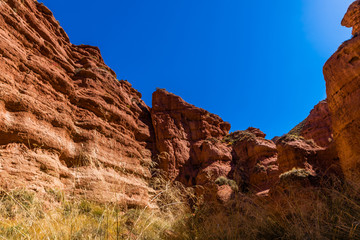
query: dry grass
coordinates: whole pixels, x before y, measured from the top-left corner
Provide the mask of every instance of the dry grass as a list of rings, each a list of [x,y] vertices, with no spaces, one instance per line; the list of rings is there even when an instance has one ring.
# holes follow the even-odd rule
[[[191,220],[196,232],[197,239],[288,239],[312,239],[360,239],[360,193],[358,188],[344,184],[335,178],[323,183],[323,187],[289,188],[286,191],[275,194],[270,198],[258,197],[250,195],[243,195],[239,194],[235,200],[226,206],[212,205],[208,204],[199,209]]]
[[[358,188],[344,184],[335,179],[322,184],[323,187],[291,188],[270,198],[262,198],[247,194],[238,194],[234,200],[225,206],[206,203],[200,206],[196,204],[196,199],[190,190],[185,188],[180,184],[172,184],[160,179],[154,179],[152,184],[158,193],[151,200],[159,205],[158,209],[139,208],[129,209],[112,204],[102,205],[83,200],[67,200],[61,192],[49,191],[56,203],[52,209],[46,209],[34,195],[22,190],[1,193],[0,204],[0,238],[5,239],[180,239],[232,239],[351,239],[360,239],[360,193]],[[193,210],[189,206],[189,199],[192,204]]]
[[[156,181],[157,193],[151,201],[158,203],[159,209],[139,208],[126,209],[126,206],[122,206],[114,204],[100,204],[84,200],[67,200],[61,192],[52,190],[47,191],[51,195],[54,201],[50,210],[41,200],[37,199],[33,193],[23,190],[16,190],[9,192],[1,191],[0,204],[0,239],[106,239],[172,239],[176,235],[172,229],[176,229],[179,232],[183,232],[181,229],[187,218],[191,216],[191,212],[187,200],[192,192],[184,188],[159,179]],[[185,231],[182,235],[187,238]]]

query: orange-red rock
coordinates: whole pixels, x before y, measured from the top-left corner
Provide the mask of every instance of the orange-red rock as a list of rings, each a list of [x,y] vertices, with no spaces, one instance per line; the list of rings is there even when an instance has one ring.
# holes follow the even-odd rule
[[[350,180],[360,180],[360,174],[360,106],[360,36],[358,35],[360,28],[360,1],[355,1],[350,7],[343,20],[342,24],[348,27],[353,27],[353,31],[354,37],[347,41],[345,41],[326,63],[323,70],[326,82],[327,93],[329,108],[331,114],[334,139],[339,155],[341,164],[346,178]]]
[[[9,0],[0,2],[0,168],[0,187],[10,187],[24,186],[43,192],[48,188],[58,188],[72,194],[85,196],[91,199],[103,201],[116,201],[131,204],[144,205],[148,204],[148,187],[145,180],[151,176],[147,166],[151,161],[152,142],[154,142],[149,109],[141,99],[141,95],[127,81],[118,81],[114,72],[105,65],[98,48],[84,45],[77,46],[70,43],[69,38],[49,10],[44,5],[32,0]]]
[[[326,100],[325,100],[318,103],[311,111],[308,117],[302,122],[289,132],[289,134],[301,136],[308,140],[312,139],[317,145],[323,147],[327,147],[333,140],[332,132],[331,127],[332,121],[331,123],[331,118],[327,102]]]
[[[314,168],[311,164],[316,157],[317,152],[324,149],[318,146],[314,142],[310,140],[306,140],[301,137],[297,137],[292,135],[286,135],[282,137],[277,141],[277,149],[279,154],[278,158],[279,168],[282,173],[292,170],[294,168],[301,168],[305,169],[312,174],[316,175]]]
[[[219,141],[223,136],[227,135],[230,129],[230,124],[226,123],[219,117],[204,110],[187,103],[179,97],[163,89],[159,89],[153,93],[153,98],[151,114],[156,138],[156,145],[159,156],[159,166],[168,176],[172,180],[178,180],[189,185],[195,185],[197,173],[205,166],[209,166],[213,161],[227,162],[231,160],[231,151],[225,144],[221,144]],[[221,172],[227,171],[225,170],[218,170]]]
[[[350,28],[352,27],[353,29],[352,34],[354,35],[358,35],[360,32],[360,2],[359,0],[355,0],[350,6],[341,23],[344,26]]]
[[[231,164],[230,162],[223,162],[219,160],[214,162],[209,163],[209,165],[205,165],[200,167],[198,172],[197,173],[195,181],[195,184],[199,185],[203,185],[207,183],[208,182],[214,182],[218,177],[223,176],[228,177],[228,176],[232,169]]]
[[[319,176],[324,177],[333,174],[341,178],[342,176],[342,172],[339,166],[339,161],[337,153],[334,142],[327,147],[321,147],[315,144],[314,140],[307,140],[302,137],[291,135],[285,135],[278,140],[276,144],[278,152],[278,161],[280,172],[282,173],[290,171],[295,168],[296,169],[304,169],[313,176]]]
[[[223,185],[218,187],[217,195],[217,199],[220,203],[225,204],[230,201],[234,193],[234,192],[229,185]]]
[[[221,176],[236,180],[239,186],[248,185],[251,190],[264,193],[278,180],[279,174],[295,167],[302,168],[314,175],[331,171],[338,173],[336,146],[339,151],[343,168],[349,171],[353,169],[359,174],[357,167],[360,156],[359,138],[360,114],[358,106],[360,102],[359,77],[360,73],[360,41],[357,36],[346,42],[328,62],[324,68],[328,88],[329,108],[326,102],[320,102],[298,129],[298,135],[305,138],[289,139],[284,137],[275,142],[265,139],[266,134],[253,127],[229,135],[230,125],[217,116],[187,103],[179,97],[162,89],[155,91],[151,110],[141,99],[141,95],[126,81],[118,81],[115,74],[104,62],[98,48],[85,45],[73,45],[50,11],[44,5],[32,0],[9,0],[0,2],[0,187],[7,189],[24,186],[40,193],[52,188],[63,190],[67,193],[103,202],[109,201],[135,205],[149,205],[149,193],[153,191],[146,182],[151,176],[149,168],[154,157],[159,162],[158,167],[172,180],[177,180],[189,186],[202,185],[202,192],[210,199],[225,203],[232,197],[234,190],[228,185],[217,186],[214,181]],[[354,27],[355,36],[360,32],[359,1],[356,1],[350,8],[343,21],[344,26]],[[332,125],[336,142],[332,142]],[[314,139],[313,143],[304,139]]]
[[[248,185],[252,189],[259,192],[268,189],[275,181],[276,183],[279,174],[277,160],[277,152],[276,145],[272,141],[264,139],[265,135],[258,129],[250,128],[245,131],[237,131],[231,134],[227,139],[232,145],[234,153],[233,170],[233,177],[239,185],[244,184]]]
[[[152,119],[156,138],[156,143],[158,154],[159,166],[167,175],[172,180],[177,180],[189,186],[200,185],[206,186],[209,183],[213,183],[219,176],[227,177],[235,180],[239,186],[248,185],[255,191],[262,191],[268,189],[272,183],[276,182],[279,174],[277,162],[277,152],[276,145],[271,141],[264,138],[266,135],[258,129],[254,128],[250,128],[245,131],[238,131],[228,135],[230,125],[224,122],[217,116],[187,103],[179,97],[162,89],[158,89],[153,95]]]

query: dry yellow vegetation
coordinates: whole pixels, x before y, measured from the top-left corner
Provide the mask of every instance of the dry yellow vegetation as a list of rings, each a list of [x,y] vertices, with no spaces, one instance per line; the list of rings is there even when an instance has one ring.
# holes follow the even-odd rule
[[[234,200],[225,205],[203,203],[200,199],[196,199],[191,190],[186,188],[179,184],[159,180],[153,185],[157,192],[151,199],[159,205],[158,209],[136,208],[129,209],[123,206],[111,204],[99,204],[84,200],[66,199],[62,193],[49,189],[49,194],[53,199],[52,207],[48,207],[33,194],[23,190],[17,190],[10,192],[1,192],[0,205],[0,238],[5,239],[149,239],[153,240],[160,239],[228,239],[360,239],[360,194],[357,188],[333,179],[320,187],[291,188],[271,198],[257,197],[249,193],[238,193]]]

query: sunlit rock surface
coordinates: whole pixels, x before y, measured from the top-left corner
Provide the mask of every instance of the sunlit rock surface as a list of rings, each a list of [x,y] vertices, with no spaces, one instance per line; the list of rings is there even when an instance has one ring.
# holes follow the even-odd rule
[[[339,155],[342,168],[346,177],[350,180],[358,180],[360,176],[360,96],[360,36],[358,35],[360,27],[360,1],[355,1],[350,7],[343,20],[342,24],[347,27],[353,27],[353,31],[354,37],[347,41],[345,41],[326,63],[323,69],[326,83],[329,108],[332,119],[332,126],[334,139]]]
[[[141,99],[141,95],[127,81],[118,81],[114,72],[105,65],[98,48],[84,45],[78,46],[71,44],[67,35],[56,20],[50,10],[36,1],[28,0],[0,1],[0,172],[1,179],[0,184],[2,188],[27,187],[42,193],[49,188],[56,188],[74,194],[101,201],[123,202],[128,204],[147,205],[149,196],[146,179],[151,177],[148,167],[150,163],[153,138],[151,125],[150,110]]]

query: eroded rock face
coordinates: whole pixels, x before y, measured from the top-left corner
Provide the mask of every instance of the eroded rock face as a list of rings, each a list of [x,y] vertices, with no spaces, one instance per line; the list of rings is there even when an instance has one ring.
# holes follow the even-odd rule
[[[156,145],[159,156],[159,166],[168,176],[172,181],[176,179],[186,184],[192,185],[196,184],[196,178],[198,171],[213,162],[218,161],[222,162],[231,161],[231,150],[220,143],[211,145],[210,141],[217,142],[224,136],[227,135],[230,129],[230,124],[225,122],[219,117],[204,110],[187,103],[179,97],[163,89],[159,89],[153,93],[152,111],[151,109],[152,118],[156,139]]]
[[[339,162],[338,154],[334,143],[329,144],[329,146],[325,147],[321,147],[316,144],[313,140],[307,140],[300,136],[289,135],[285,135],[278,140],[276,144],[278,152],[278,161],[280,172],[283,173],[290,171],[294,169],[303,169],[313,176],[322,177],[328,177],[332,175],[336,175],[337,177],[342,178],[343,174],[340,167]]]
[[[290,134],[303,137],[308,140],[312,139],[318,146],[324,147],[328,147],[332,143],[333,139],[331,127],[332,123],[327,101],[325,100],[318,103],[311,111],[308,117],[302,122],[293,129],[288,133]]]
[[[199,185],[203,185],[209,181],[214,181],[220,176],[228,176],[231,170],[231,163],[232,159],[231,148],[222,142],[214,140],[205,140],[197,142],[193,145],[191,153],[191,166],[198,166],[199,171],[198,172],[195,179],[195,183]]]
[[[354,35],[358,35],[360,32],[360,1],[358,0],[357,0],[351,4],[341,23],[344,26],[350,28],[352,27],[353,29],[352,34]]]
[[[360,28],[360,1],[355,1],[350,7],[343,20],[342,24],[348,27],[353,27],[353,38],[343,43],[327,62],[324,67],[324,73],[326,84],[329,108],[332,118],[332,125],[334,138],[339,155],[341,164],[346,178],[350,180],[359,180],[360,176],[360,110],[359,106],[360,102],[360,37],[358,35]]]
[[[171,180],[177,180],[189,186],[201,185],[205,187],[205,195],[210,199],[222,199],[217,195],[218,189],[214,183],[220,177],[225,177],[236,181],[238,187],[256,192],[264,192],[279,181],[279,175],[295,168],[300,168],[310,172],[315,176],[325,174],[329,167],[336,164],[337,158],[336,150],[328,151],[330,132],[330,119],[326,102],[322,102],[316,106],[299,132],[323,144],[325,147],[318,146],[313,140],[307,140],[300,136],[287,135],[279,139],[276,144],[272,141],[265,139],[265,134],[258,129],[253,128],[228,134],[230,126],[222,121],[219,117],[187,103],[179,97],[164,90],[159,89],[153,95],[152,119],[155,132],[159,166]]]
[[[172,180],[177,180],[188,186],[201,185],[197,189],[210,199],[226,203],[233,195],[236,187],[246,186],[254,192],[266,192],[279,178],[279,174],[295,167],[304,169],[314,175],[332,168],[338,160],[330,129],[331,121],[327,102],[320,102],[303,123],[298,135],[308,139],[313,139],[314,143],[301,139],[280,139],[276,143],[265,139],[265,134],[258,129],[251,128],[229,134],[230,125],[217,116],[187,103],[179,97],[162,89],[157,90],[153,95],[152,110],[141,99],[141,95],[126,81],[118,81],[115,74],[104,62],[98,48],[85,45],[76,46],[70,43],[69,38],[49,10],[43,5],[31,0],[10,0],[0,2],[0,187],[7,189],[26,187],[42,193],[55,188],[68,193],[103,202],[119,202],[129,205],[149,205],[149,193],[153,191],[146,182],[151,176],[149,168],[152,163],[152,158],[156,156],[161,170]],[[360,115],[357,106],[360,101],[358,83],[360,42],[356,37],[346,43],[329,61],[324,69],[327,79],[330,112],[335,116],[333,123],[336,143],[341,152],[343,167],[351,169],[356,164],[360,153],[358,132]],[[344,20],[346,25],[357,27],[358,21],[357,15],[358,7],[355,3]],[[231,185],[217,185],[215,180],[224,176]],[[231,179],[236,180],[235,186]]]
[[[313,141],[305,140],[304,138],[291,135],[286,135],[282,137],[277,141],[277,147],[279,154],[278,160],[279,166],[281,172],[286,172],[291,170],[294,168],[300,168],[305,169],[312,174],[316,175],[314,168],[312,164],[316,158],[317,152],[324,149],[316,145]]]
[[[214,183],[217,178],[222,177],[230,178],[235,180],[238,186],[246,185],[256,191],[262,191],[269,188],[270,185],[277,180],[279,174],[277,163],[277,152],[276,145],[271,141],[264,138],[266,135],[258,129],[254,128],[250,128],[245,131],[238,131],[229,135],[230,124],[224,122],[217,116],[187,103],[179,97],[164,90],[159,89],[153,95],[152,119],[156,138],[156,144],[158,152],[159,167],[166,173],[171,180],[177,180],[189,186],[199,185],[204,186],[211,186],[206,192],[216,200],[216,195],[212,189],[216,189]]]
[[[277,162],[277,155],[278,157],[276,146],[273,141],[267,140],[263,137],[267,136],[258,129],[250,128],[245,131],[236,131],[226,138],[232,144],[234,156],[233,167],[233,178],[239,185],[243,184],[248,185],[249,188],[255,191],[261,192],[269,188],[273,183],[277,181],[279,174],[279,170]]]
[[[37,191],[44,191],[48,188],[58,188],[77,195],[83,195],[91,199],[103,201],[122,201],[128,204],[147,205],[149,190],[145,180],[151,176],[147,166],[151,161],[152,144],[154,140],[149,109],[141,99],[141,95],[127,81],[118,81],[114,72],[105,65],[98,48],[84,45],[78,46],[71,44],[68,37],[49,9],[36,1],[28,0],[0,1],[0,159],[0,187],[27,186]]]

